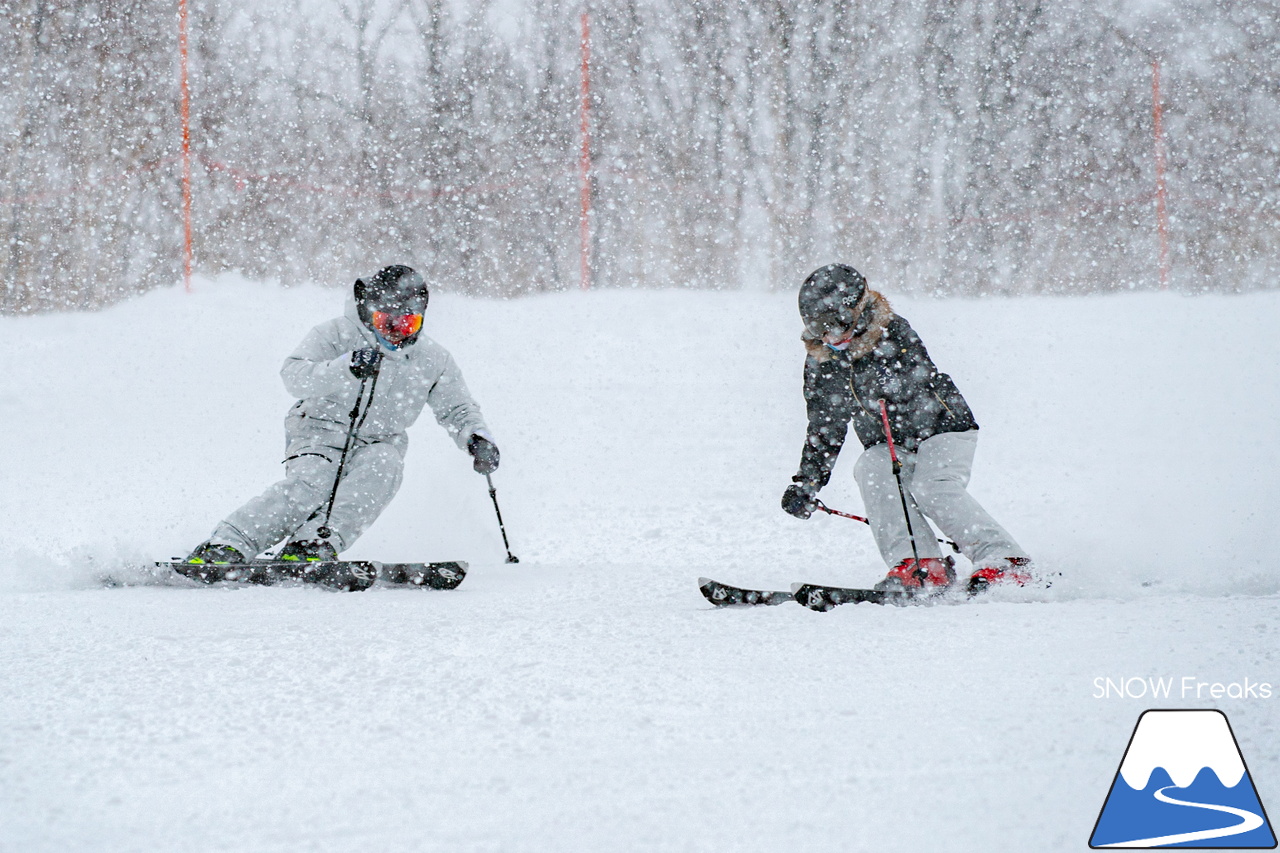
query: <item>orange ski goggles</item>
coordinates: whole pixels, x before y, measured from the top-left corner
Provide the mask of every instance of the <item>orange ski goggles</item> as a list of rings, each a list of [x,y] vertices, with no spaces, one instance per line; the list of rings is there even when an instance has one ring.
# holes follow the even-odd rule
[[[380,311],[373,311],[371,318],[372,326],[378,333],[391,342],[399,342],[419,332],[423,324],[423,313],[403,314]]]

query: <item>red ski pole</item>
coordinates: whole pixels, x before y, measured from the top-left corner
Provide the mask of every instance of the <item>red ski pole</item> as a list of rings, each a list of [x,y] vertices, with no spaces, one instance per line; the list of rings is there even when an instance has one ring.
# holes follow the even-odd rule
[[[861,522],[869,525],[870,522],[868,518],[836,510],[830,508],[815,498],[814,503],[817,509],[828,514]]]
[[[887,412],[887,403],[882,397],[878,402],[881,411],[883,428],[887,441],[892,463],[892,469],[896,480],[913,555],[915,569],[915,573],[920,579],[922,584],[927,574],[920,565],[917,547],[901,475],[901,463],[897,456]]]
[[[865,517],[836,510],[828,507],[819,500],[815,499],[814,501],[816,509],[828,514],[857,521],[869,525],[871,523],[869,519]],[[957,543],[951,540],[947,539],[938,538],[938,542],[950,546],[957,554],[961,553],[960,549]]]

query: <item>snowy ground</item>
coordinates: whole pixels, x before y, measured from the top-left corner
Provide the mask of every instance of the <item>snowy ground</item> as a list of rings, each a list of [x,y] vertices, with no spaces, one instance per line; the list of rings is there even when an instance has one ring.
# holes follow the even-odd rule
[[[1149,707],[1219,707],[1228,714],[1264,804],[1280,813],[1280,586],[1271,525],[1280,513],[1276,379],[1280,361],[1280,294],[1191,298],[1169,295],[969,301],[894,300],[973,405],[983,430],[972,490],[1046,568],[1064,575],[1050,592],[1017,600],[902,610],[860,606],[818,615],[797,606],[716,612],[696,592],[698,575],[780,589],[799,579],[866,585],[883,573],[864,526],[826,516],[801,523],[777,509],[803,436],[798,323],[790,295],[608,292],[493,302],[437,297],[427,330],[456,354],[505,454],[495,481],[519,564],[507,566],[483,480],[428,418],[414,428],[405,487],[351,555],[382,559],[469,559],[473,572],[456,592],[384,589],[345,595],[310,589],[97,588],[95,571],[187,552],[225,512],[278,477],[285,397],[275,371],[308,327],[340,310],[337,291],[260,285],[225,277],[89,314],[0,319],[0,414],[5,447],[0,472],[0,851],[1083,850],[1139,712]],[[1131,676],[1272,684],[1273,699],[1095,698],[1094,678]],[[848,453],[822,499],[835,508],[860,511]]]

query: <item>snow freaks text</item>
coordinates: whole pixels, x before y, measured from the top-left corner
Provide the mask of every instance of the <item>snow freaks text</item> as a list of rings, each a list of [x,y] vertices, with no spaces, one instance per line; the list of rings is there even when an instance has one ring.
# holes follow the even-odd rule
[[[1247,677],[1241,680],[1228,682],[1206,681],[1194,676],[1168,677],[1140,676],[1113,678],[1100,676],[1093,679],[1092,697],[1096,699],[1131,699],[1174,698],[1202,700],[1233,699],[1271,699],[1275,692],[1271,683],[1252,680]]]

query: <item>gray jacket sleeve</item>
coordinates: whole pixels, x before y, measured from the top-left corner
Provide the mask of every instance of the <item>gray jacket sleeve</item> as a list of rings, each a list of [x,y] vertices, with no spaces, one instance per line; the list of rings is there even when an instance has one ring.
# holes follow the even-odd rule
[[[280,373],[288,393],[299,399],[326,395],[341,391],[353,381],[354,377],[349,368],[350,357],[342,346],[334,322],[318,325],[310,331],[301,343],[285,361]]]
[[[465,449],[470,438],[474,434],[487,431],[479,406],[471,396],[456,363],[449,354],[444,369],[429,391],[427,401],[438,423],[443,426],[460,448]]]

